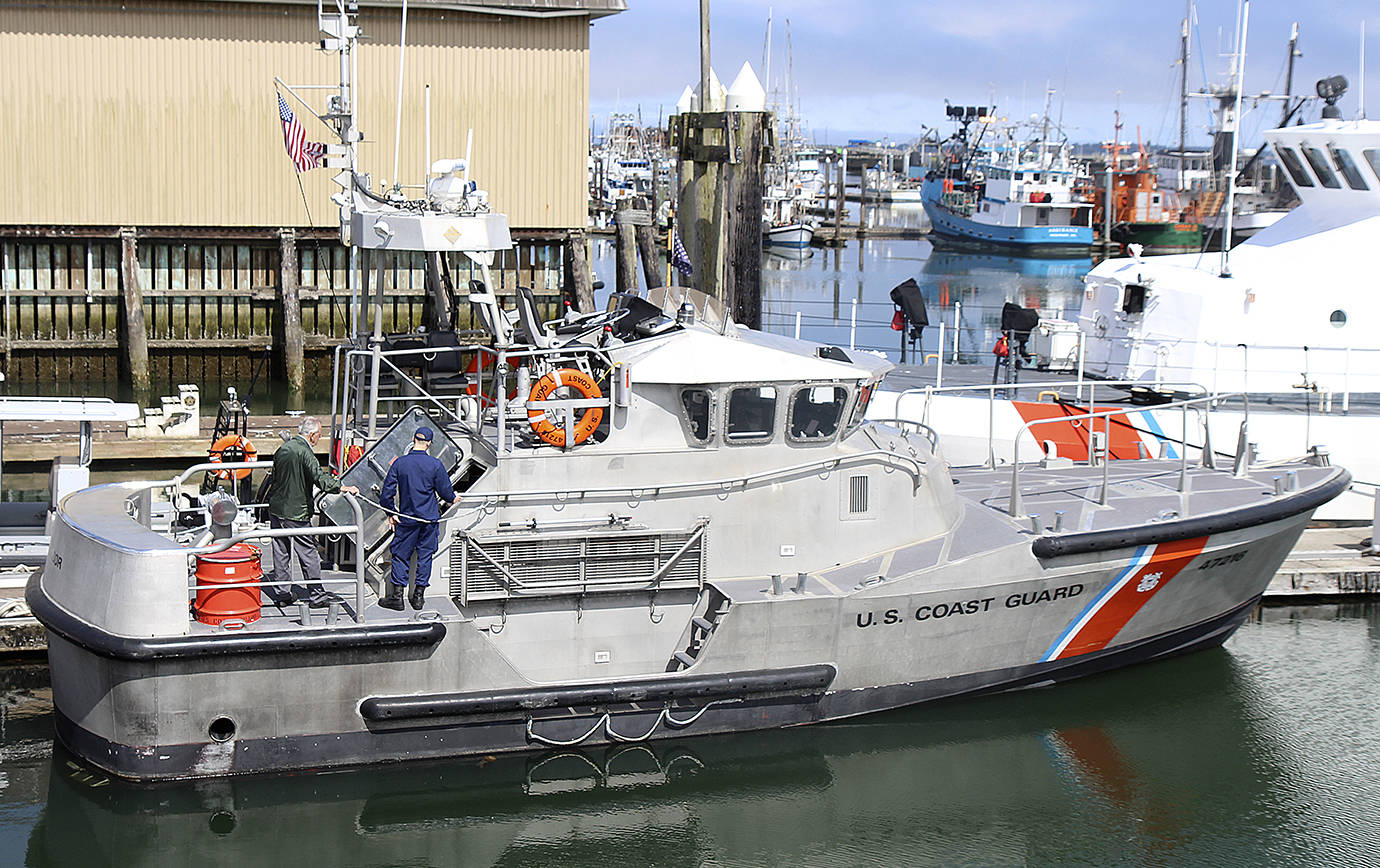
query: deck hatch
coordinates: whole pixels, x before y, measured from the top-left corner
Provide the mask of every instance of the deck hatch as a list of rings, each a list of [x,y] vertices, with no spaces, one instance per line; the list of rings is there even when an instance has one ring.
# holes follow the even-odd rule
[[[450,593],[460,604],[522,596],[550,596],[676,587],[699,587],[704,582],[707,520],[688,530],[653,532],[637,531],[574,535],[524,535],[472,536],[458,532],[450,554]]]

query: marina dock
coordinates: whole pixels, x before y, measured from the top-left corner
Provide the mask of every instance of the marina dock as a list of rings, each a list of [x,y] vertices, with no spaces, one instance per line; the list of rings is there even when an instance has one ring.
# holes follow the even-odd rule
[[[124,423],[94,423],[92,433],[92,461],[97,470],[111,469],[111,462],[121,462],[119,469],[136,469],[138,463],[174,460],[204,460],[209,453],[211,432],[215,418],[202,416],[200,434],[193,437],[160,437],[134,438],[126,437]],[[44,470],[58,452],[76,450],[77,423],[33,423],[6,423],[4,430],[3,456],[7,469],[14,469],[13,464],[31,463],[42,464]],[[261,455],[271,455],[282,441],[279,432],[290,435],[296,431],[302,414],[292,415],[250,415],[247,421],[248,437]],[[316,449],[319,455],[327,455],[328,442],[323,439]]]

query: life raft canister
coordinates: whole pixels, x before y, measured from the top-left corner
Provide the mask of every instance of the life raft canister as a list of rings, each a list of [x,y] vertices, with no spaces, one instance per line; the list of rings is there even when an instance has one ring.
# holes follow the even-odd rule
[[[209,461],[213,463],[251,462],[257,460],[257,452],[251,442],[245,437],[233,434],[224,436],[215,441],[209,453]],[[237,480],[249,477],[252,472],[250,468],[229,468],[215,471],[214,474],[217,478],[225,480]]]
[[[548,399],[558,388],[567,387],[577,392],[585,399],[603,398],[601,390],[592,377],[577,369],[563,368],[545,374],[534,384],[528,400],[528,419],[533,431],[544,441],[554,446],[563,447],[567,446],[565,426],[555,423],[545,410],[534,408],[529,405]],[[598,407],[590,407],[585,410],[573,428],[573,446],[588,439],[602,422],[604,411]]]
[[[220,552],[196,556],[195,583],[198,587],[193,608],[196,621],[212,625],[220,625],[230,620],[248,624],[261,618],[260,587],[262,572],[259,548],[245,543],[238,543]],[[220,587],[224,585],[237,585],[241,587]]]

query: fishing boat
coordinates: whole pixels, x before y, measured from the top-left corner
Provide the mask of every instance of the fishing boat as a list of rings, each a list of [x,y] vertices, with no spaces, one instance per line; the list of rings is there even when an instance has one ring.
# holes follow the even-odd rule
[[[1037,255],[1087,256],[1093,242],[1092,205],[1076,192],[1087,184],[1064,142],[1050,139],[1048,122],[1035,140],[1020,140],[1012,129],[1005,131],[1005,143],[985,144],[984,139],[995,125],[994,111],[983,107],[949,106],[950,115],[961,127],[945,149],[941,169],[928,171],[921,186],[921,199],[937,239],[969,247],[1014,249]],[[978,123],[976,134],[969,134],[972,123]]]
[[[1022,463],[952,475],[933,429],[899,421],[865,421],[870,399],[892,365],[878,356],[756,332],[734,323],[720,302],[686,287],[614,294],[606,309],[542,322],[529,291],[518,289],[516,311],[503,310],[493,292],[492,254],[511,245],[506,219],[478,195],[464,160],[438,161],[425,200],[402,202],[371,195],[355,169],[351,62],[340,62],[342,97],[331,105],[349,167],[341,233],[376,270],[373,328],[338,350],[331,433],[347,458],[342,479],[364,493],[327,497],[321,526],[271,530],[228,492],[211,493],[189,508],[184,484],[209,469],[234,475],[265,469],[266,461],[195,465],[172,479],[104,484],[70,495],[59,505],[48,559],[27,585],[27,601],[46,629],[57,737],[80,758],[114,775],[151,781],[633,743],[819,723],[942,698],[1046,684],[1220,644],[1244,621],[1315,508],[1349,484],[1348,472],[1315,460],[1259,471],[1240,456],[1231,468],[1169,460]],[[421,611],[401,613],[379,607],[391,530],[376,488],[421,423],[430,426],[459,497],[442,515],[429,595]],[[382,333],[383,275],[391,251],[462,255],[474,265],[467,299],[485,326],[484,341],[432,340],[415,347]],[[341,596],[327,611],[264,601],[263,544],[283,535],[324,541],[336,566],[322,581]],[[347,7],[320,13],[330,50],[351,51],[358,31]],[[1174,404],[1185,415],[1208,411],[1210,402],[1191,398]]]
[[[1160,188],[1158,173],[1138,135],[1134,164],[1122,166],[1121,152],[1125,147],[1119,139],[1122,124],[1118,111],[1114,129],[1117,136],[1103,148],[1107,151],[1110,174],[1101,174],[1102,183],[1093,194],[1093,224],[1107,227],[1107,238],[1121,245],[1124,251],[1134,244],[1147,254],[1196,251],[1202,249],[1203,227],[1190,219],[1175,190]]]
[[[793,191],[778,191],[764,196],[763,227],[763,244],[771,248],[801,249],[810,247],[816,225],[807,215],[807,200]]]

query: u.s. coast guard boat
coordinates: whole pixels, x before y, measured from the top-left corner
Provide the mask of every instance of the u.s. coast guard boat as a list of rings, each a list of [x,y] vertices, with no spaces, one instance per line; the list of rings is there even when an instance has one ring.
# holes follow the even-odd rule
[[[718,302],[686,288],[658,288],[645,297],[617,293],[606,310],[544,324],[526,290],[508,313],[489,291],[491,254],[511,245],[505,218],[490,211],[456,163],[445,163],[424,204],[381,201],[353,176],[341,232],[379,266],[373,337],[340,349],[332,430],[361,495],[331,499],[321,528],[267,529],[225,494],[189,509],[182,485],[196,473],[258,471],[264,462],[199,465],[171,480],[104,484],[69,496],[59,506],[48,560],[27,586],[27,602],[48,630],[54,713],[60,740],[85,760],[122,777],[154,779],[225,775],[663,739],[815,723],[955,695],[1039,685],[1222,643],[1245,618],[1314,510],[1349,482],[1344,469],[1305,463],[1262,471],[1153,460],[1079,464],[1064,460],[951,475],[933,432],[921,425],[863,421],[873,391],[891,365],[876,357],[763,334],[735,325]],[[375,492],[388,465],[424,420],[438,430],[434,450],[449,469],[460,499],[443,517],[426,608],[402,614],[378,607],[390,532]],[[483,343],[431,335],[418,347],[390,341],[381,331],[383,263],[397,249],[467,257],[475,265],[468,298],[488,328]],[[326,611],[262,602],[252,545],[290,534],[325,540],[339,569],[324,578],[342,600]],[[330,40],[354,22],[343,12],[322,21]],[[341,139],[351,151],[353,125],[346,112]]]

